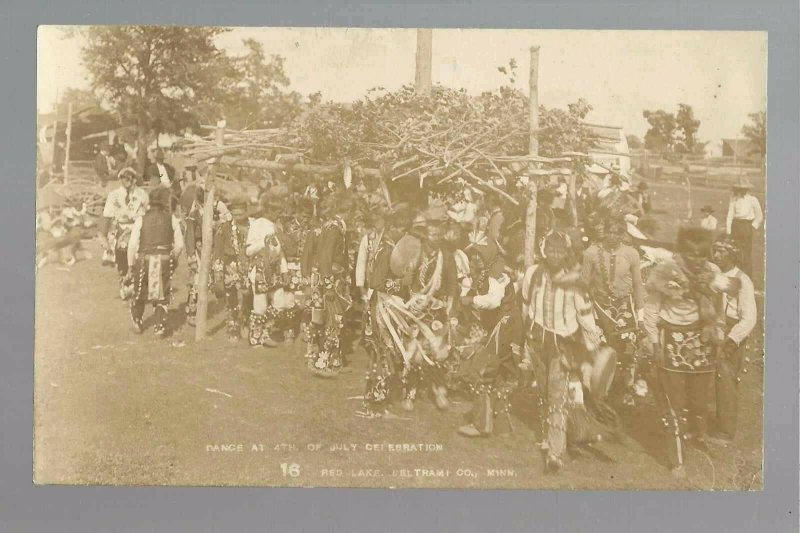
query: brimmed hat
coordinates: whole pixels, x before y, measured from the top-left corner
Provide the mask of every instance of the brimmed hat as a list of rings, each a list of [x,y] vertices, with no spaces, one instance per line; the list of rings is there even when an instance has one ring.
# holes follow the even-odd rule
[[[732,185],[732,189],[737,189],[748,190],[753,188],[752,184],[747,178],[743,176],[739,176],[736,182]]]
[[[714,211],[712,206],[710,205],[704,205],[700,212],[703,213],[708,214],[712,214]]]
[[[117,177],[120,180],[124,178],[129,178],[134,180],[138,180],[138,175],[136,171],[131,167],[125,167],[118,172]]]

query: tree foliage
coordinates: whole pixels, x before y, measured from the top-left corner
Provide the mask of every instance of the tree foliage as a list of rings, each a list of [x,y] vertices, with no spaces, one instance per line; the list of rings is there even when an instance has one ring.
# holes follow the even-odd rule
[[[742,133],[750,142],[752,147],[750,155],[757,156],[763,159],[766,155],[767,143],[766,118],[766,111],[748,114],[751,123],[745,124],[742,128]]]
[[[646,110],[642,112],[650,127],[645,135],[644,142],[645,148],[656,151],[668,153],[702,153],[704,143],[698,142],[697,135],[701,122],[695,118],[691,105],[680,103],[678,107],[678,111],[674,114],[660,109],[654,111]]]
[[[698,146],[696,135],[700,125],[700,121],[695,118],[692,107],[686,104],[679,104],[678,112],[676,116],[677,136],[678,143],[677,144],[678,151],[686,153],[695,153]]]
[[[648,122],[650,126],[644,137],[645,148],[652,150],[664,152],[672,152],[675,141],[675,135],[677,126],[675,116],[671,113],[661,110],[651,111],[646,109],[642,115]]]
[[[84,30],[86,44],[83,49],[83,60],[91,76],[92,87],[99,96],[113,107],[122,123],[135,123],[140,146],[147,145],[146,139],[151,132],[176,131],[196,121],[195,110],[199,104],[216,99],[218,86],[216,77],[223,54],[214,43],[214,38],[227,29],[169,26],[91,26]],[[143,169],[146,154],[140,149],[139,166]]]
[[[236,129],[257,129],[270,128],[285,124],[295,118],[301,109],[301,97],[299,93],[289,90],[290,81],[284,70],[285,59],[281,56],[273,54],[268,57],[261,43],[253,39],[245,39],[243,43],[247,52],[242,56],[226,58],[219,67],[220,95],[213,108],[216,113],[224,116],[229,127]]]

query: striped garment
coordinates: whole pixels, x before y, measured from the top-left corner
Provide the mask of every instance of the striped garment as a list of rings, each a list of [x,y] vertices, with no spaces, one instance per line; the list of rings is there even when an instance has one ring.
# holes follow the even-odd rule
[[[601,341],[600,331],[596,325],[592,309],[592,304],[586,292],[576,283],[577,279],[570,272],[562,271],[553,277],[545,268],[538,272],[540,265],[535,265],[528,268],[524,276],[522,285],[523,305],[523,316],[528,320],[529,326],[538,325],[545,331],[553,333],[561,337],[572,336],[580,327],[586,348],[593,351]]]

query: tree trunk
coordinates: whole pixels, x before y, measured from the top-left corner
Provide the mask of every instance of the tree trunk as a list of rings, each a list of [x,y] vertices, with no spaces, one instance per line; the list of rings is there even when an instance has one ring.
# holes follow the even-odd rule
[[[137,120],[137,144],[136,173],[144,179],[144,173],[147,160],[147,121],[144,113],[139,113]]]
[[[71,148],[72,119],[72,101],[68,105],[68,110],[66,132],[66,141],[65,156],[63,172],[64,174],[64,182],[66,183],[69,179],[70,152]]]
[[[529,108],[529,155],[538,155],[539,104],[538,99],[538,71],[539,47],[533,45],[530,49]],[[532,175],[529,182],[529,198],[526,213],[525,250],[525,267],[533,266],[535,257],[536,243],[536,227],[538,192],[538,180],[536,176]]]
[[[578,227],[577,190],[576,182],[577,178],[574,172],[568,177],[568,193],[571,222],[574,227]]]

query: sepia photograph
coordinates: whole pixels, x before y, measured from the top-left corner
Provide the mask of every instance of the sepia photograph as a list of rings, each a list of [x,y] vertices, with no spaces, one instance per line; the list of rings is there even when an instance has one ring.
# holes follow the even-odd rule
[[[763,489],[764,326],[766,190],[767,33],[762,31],[700,31],[162,26],[42,26],[37,34],[35,342],[34,364],[33,481],[41,485],[203,486],[615,490],[759,491]]]

